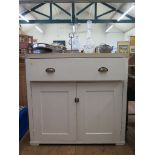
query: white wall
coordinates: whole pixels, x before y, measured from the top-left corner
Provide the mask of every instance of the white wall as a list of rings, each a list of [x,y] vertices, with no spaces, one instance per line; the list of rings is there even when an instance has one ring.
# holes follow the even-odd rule
[[[129,39],[130,41],[130,36],[135,36],[135,28],[133,28],[131,29],[124,34],[124,40],[128,41]]]
[[[37,30],[36,30],[34,26],[30,31],[27,32],[28,35],[30,35],[34,36],[34,38],[38,39],[38,42],[49,43],[49,44],[53,42],[53,40],[65,40],[67,48],[69,49],[70,47],[68,43],[69,37],[69,33],[72,32],[72,25],[70,24],[48,24],[44,25],[38,25],[43,29],[44,33],[42,34]],[[111,45],[109,46],[113,46],[117,47],[117,41],[123,41],[124,39],[124,33],[121,32],[117,29],[113,28],[110,32],[106,33],[105,32],[106,27],[105,24],[93,24],[93,26],[92,35],[95,46],[100,45],[98,44],[105,43]],[[87,25],[85,24],[80,24],[77,29],[77,30],[80,40],[81,45],[83,45],[85,41],[87,32]]]

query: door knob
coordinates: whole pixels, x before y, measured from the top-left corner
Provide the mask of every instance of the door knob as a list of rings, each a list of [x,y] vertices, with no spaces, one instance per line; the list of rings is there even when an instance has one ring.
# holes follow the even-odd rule
[[[75,98],[75,103],[78,103],[79,102],[79,98]]]

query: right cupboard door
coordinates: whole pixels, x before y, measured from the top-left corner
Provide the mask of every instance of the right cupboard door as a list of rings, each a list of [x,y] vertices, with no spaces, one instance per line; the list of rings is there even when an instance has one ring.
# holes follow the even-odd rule
[[[97,83],[77,83],[77,96],[79,99],[79,103],[77,103],[77,121],[78,133],[77,131],[78,137],[78,141],[92,143],[96,142],[97,143],[116,143],[121,140],[120,139],[121,127],[121,122],[122,100],[122,82],[101,82]]]

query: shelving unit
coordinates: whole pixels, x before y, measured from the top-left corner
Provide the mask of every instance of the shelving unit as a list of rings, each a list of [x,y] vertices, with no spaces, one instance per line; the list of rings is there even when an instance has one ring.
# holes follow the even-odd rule
[[[135,53],[131,53],[131,50],[129,54],[128,70],[128,97],[127,99],[128,103],[130,101],[135,101]],[[135,45],[135,38],[136,37],[132,36],[130,38],[130,46],[134,47]],[[129,112],[128,110],[128,115],[133,115],[136,113],[129,113]]]
[[[129,57],[129,66],[128,64],[129,70],[129,75],[133,77],[134,75],[135,77],[135,53],[131,53],[134,52],[130,50]],[[132,49],[135,49],[135,36],[131,36],[130,39],[130,47],[132,47]]]

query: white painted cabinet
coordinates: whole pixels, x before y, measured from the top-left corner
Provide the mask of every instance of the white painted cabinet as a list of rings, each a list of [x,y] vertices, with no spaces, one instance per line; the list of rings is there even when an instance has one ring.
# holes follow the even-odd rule
[[[26,61],[27,85],[28,95],[29,119],[30,129],[30,144],[76,144],[103,143],[107,144],[111,143],[118,144],[124,144],[125,142],[126,102],[127,76],[127,58],[88,58],[71,58],[61,58],[39,59],[27,58]],[[46,70],[49,69],[49,72]]]

